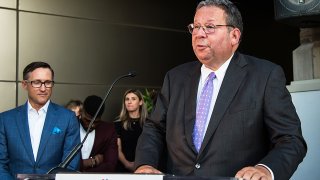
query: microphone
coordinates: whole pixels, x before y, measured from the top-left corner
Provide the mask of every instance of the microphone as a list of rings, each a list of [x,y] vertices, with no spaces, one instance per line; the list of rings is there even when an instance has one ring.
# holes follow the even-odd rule
[[[128,73],[128,76],[133,77],[134,77],[138,74],[134,71],[132,71]]]
[[[136,76],[136,72],[134,71],[130,71],[130,72],[124,75],[120,76],[114,80],[107,92],[104,98],[91,121],[89,125],[85,135],[82,141],[76,146],[73,149],[64,160],[64,161],[60,163],[57,167],[54,167],[47,172],[47,174],[55,174],[59,172],[72,172],[72,170],[66,169],[66,168],[73,159],[75,156],[83,146],[84,142],[86,141],[87,137],[89,134],[93,124],[96,119],[97,116],[102,107],[109,95],[115,83],[119,81],[120,79],[128,77],[134,77]]]

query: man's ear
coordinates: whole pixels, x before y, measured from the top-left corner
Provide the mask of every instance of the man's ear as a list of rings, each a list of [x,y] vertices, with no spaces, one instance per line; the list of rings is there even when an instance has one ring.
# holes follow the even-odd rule
[[[24,80],[21,81],[21,86],[23,89],[27,89],[27,82]]]
[[[234,28],[230,33],[230,36],[232,45],[235,45],[240,43],[241,33],[239,29],[238,28]]]

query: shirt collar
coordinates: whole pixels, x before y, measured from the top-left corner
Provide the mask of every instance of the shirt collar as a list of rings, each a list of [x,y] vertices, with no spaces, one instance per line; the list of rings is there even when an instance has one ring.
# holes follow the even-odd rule
[[[50,105],[50,100],[48,100],[44,106],[39,109],[39,111],[42,111],[46,113],[48,109],[49,103]],[[29,101],[28,99],[28,112],[32,110],[36,112],[37,112],[32,106]]]
[[[204,82],[206,79],[211,72],[215,72],[216,78],[216,79],[220,81],[221,80],[223,79],[227,69],[234,54],[232,54],[230,58],[226,61],[222,65],[218,70],[214,71],[208,68],[203,64],[202,63],[201,70],[201,75],[202,77],[206,77],[204,80],[203,78]]]

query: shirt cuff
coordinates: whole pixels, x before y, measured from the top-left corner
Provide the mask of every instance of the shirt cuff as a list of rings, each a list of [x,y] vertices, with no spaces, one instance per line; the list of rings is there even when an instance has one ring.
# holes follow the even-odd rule
[[[270,173],[272,177],[272,180],[274,180],[274,175],[272,170],[267,166],[263,164],[258,164],[255,166],[262,166],[266,168]]]

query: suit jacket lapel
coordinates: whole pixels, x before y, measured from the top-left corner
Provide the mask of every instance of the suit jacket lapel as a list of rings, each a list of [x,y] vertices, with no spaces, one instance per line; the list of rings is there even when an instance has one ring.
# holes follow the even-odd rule
[[[201,148],[199,154],[200,154],[209,141],[211,137],[214,133],[220,122],[225,114],[228,107],[239,88],[243,80],[247,73],[247,71],[245,67],[247,63],[243,56],[236,52],[230,63],[225,75],[224,79],[220,88],[216,102],[210,120]]]
[[[185,108],[184,107],[185,111],[184,110],[185,116],[185,123],[184,121],[185,129],[185,133],[187,141],[187,142],[192,149],[196,152],[197,152],[194,145],[193,146],[193,141],[192,137],[194,124],[195,123],[196,113],[196,109],[197,95],[199,80],[201,73],[200,68],[201,70],[201,64],[199,63],[194,67],[196,68],[191,69],[188,77],[186,77],[184,88],[184,94],[185,104],[184,102]]]
[[[56,116],[56,110],[53,104],[50,101],[47,112],[44,125],[42,132],[41,139],[38,151],[37,160],[38,162],[39,160],[43,154],[45,148],[51,135],[54,128],[54,126],[56,122],[57,117]]]
[[[29,127],[28,120],[28,114],[27,116],[28,110],[28,104],[26,103],[18,109],[18,112],[15,119],[16,120],[16,124],[18,128],[20,135],[20,137],[30,160],[30,161],[34,162],[34,157],[31,143]]]

